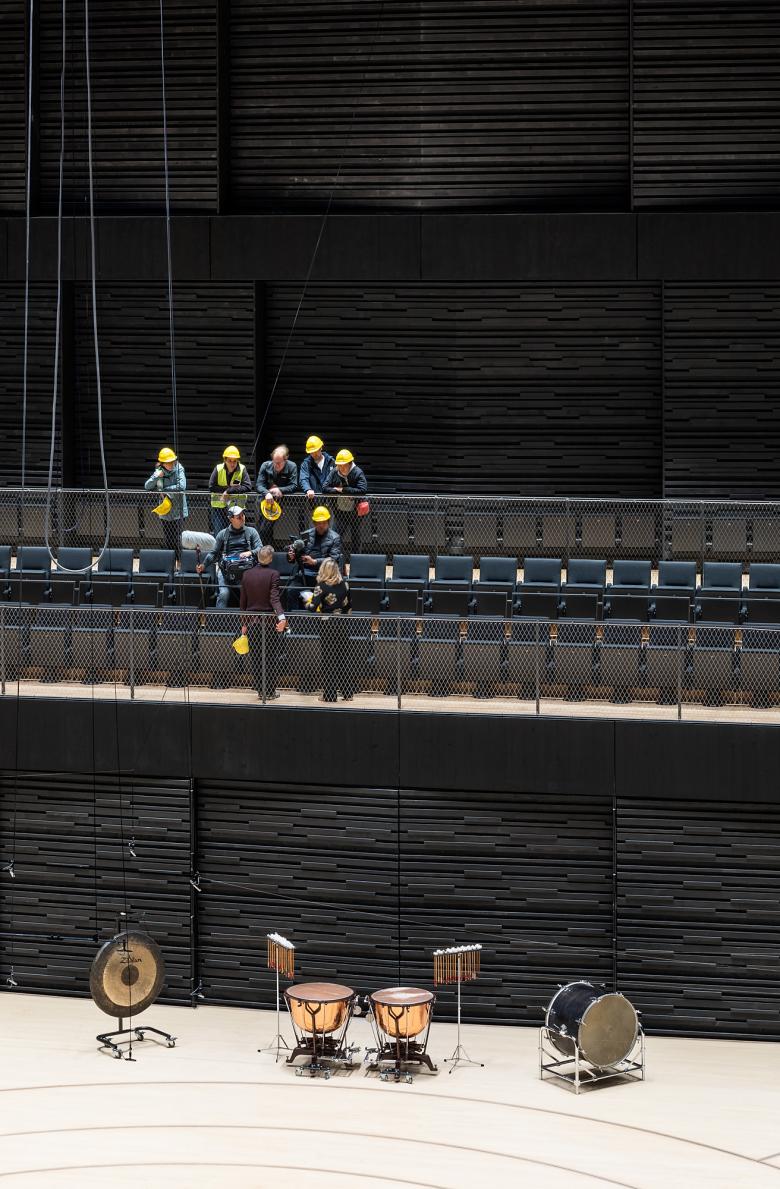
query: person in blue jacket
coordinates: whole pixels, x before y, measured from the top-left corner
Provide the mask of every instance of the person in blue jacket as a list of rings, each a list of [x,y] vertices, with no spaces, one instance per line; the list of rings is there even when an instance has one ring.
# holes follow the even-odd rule
[[[322,495],[325,483],[335,465],[335,459],[324,450],[324,442],[316,435],[311,435],[306,442],[306,456],[299,469],[299,488],[307,497],[312,502]]]

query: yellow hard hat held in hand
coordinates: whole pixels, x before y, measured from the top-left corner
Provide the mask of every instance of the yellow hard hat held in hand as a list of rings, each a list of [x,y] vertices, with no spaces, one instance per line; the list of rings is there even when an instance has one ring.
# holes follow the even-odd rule
[[[242,634],[233,641],[232,646],[236,653],[240,655],[245,655],[249,653],[250,647],[248,637]]]
[[[164,516],[171,511],[172,507],[171,500],[166,496],[164,496],[159,504],[152,509],[153,513],[161,517]]]
[[[343,465],[354,462],[354,457],[350,450],[343,449],[338,452],[335,461],[337,465]]]
[[[160,463],[168,463],[177,461],[177,454],[169,447],[162,447],[159,452],[157,461]]]

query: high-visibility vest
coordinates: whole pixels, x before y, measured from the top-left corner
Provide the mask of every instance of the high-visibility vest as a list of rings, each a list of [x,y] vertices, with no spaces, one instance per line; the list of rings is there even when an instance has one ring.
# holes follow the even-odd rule
[[[217,483],[225,490],[231,482],[236,481],[242,482],[246,474],[246,469],[243,463],[239,462],[236,470],[229,476],[224,461],[217,469]],[[221,495],[217,492],[212,492],[211,499],[211,507],[224,509],[226,506]],[[247,494],[236,494],[231,497],[233,504],[242,507],[246,507],[247,501]]]

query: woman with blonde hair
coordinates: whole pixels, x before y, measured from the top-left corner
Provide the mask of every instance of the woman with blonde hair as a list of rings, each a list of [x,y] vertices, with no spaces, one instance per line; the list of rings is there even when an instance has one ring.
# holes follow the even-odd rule
[[[350,612],[349,589],[336,561],[329,557],[322,561],[317,574],[317,581],[309,607],[313,611],[324,616],[320,636],[323,678],[323,701],[335,703],[340,686],[344,700],[351,700],[354,692],[354,675],[349,673],[350,664],[348,626],[344,616]]]

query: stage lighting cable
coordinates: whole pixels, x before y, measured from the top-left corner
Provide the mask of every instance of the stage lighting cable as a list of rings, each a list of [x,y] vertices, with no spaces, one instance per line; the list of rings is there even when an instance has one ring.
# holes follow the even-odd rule
[[[170,199],[168,137],[165,59],[164,24],[164,0],[160,0],[159,6],[160,26],[160,46],[163,147],[167,274],[167,299],[168,303],[172,407],[174,451],[178,457],[178,426],[176,366],[172,266]]]

